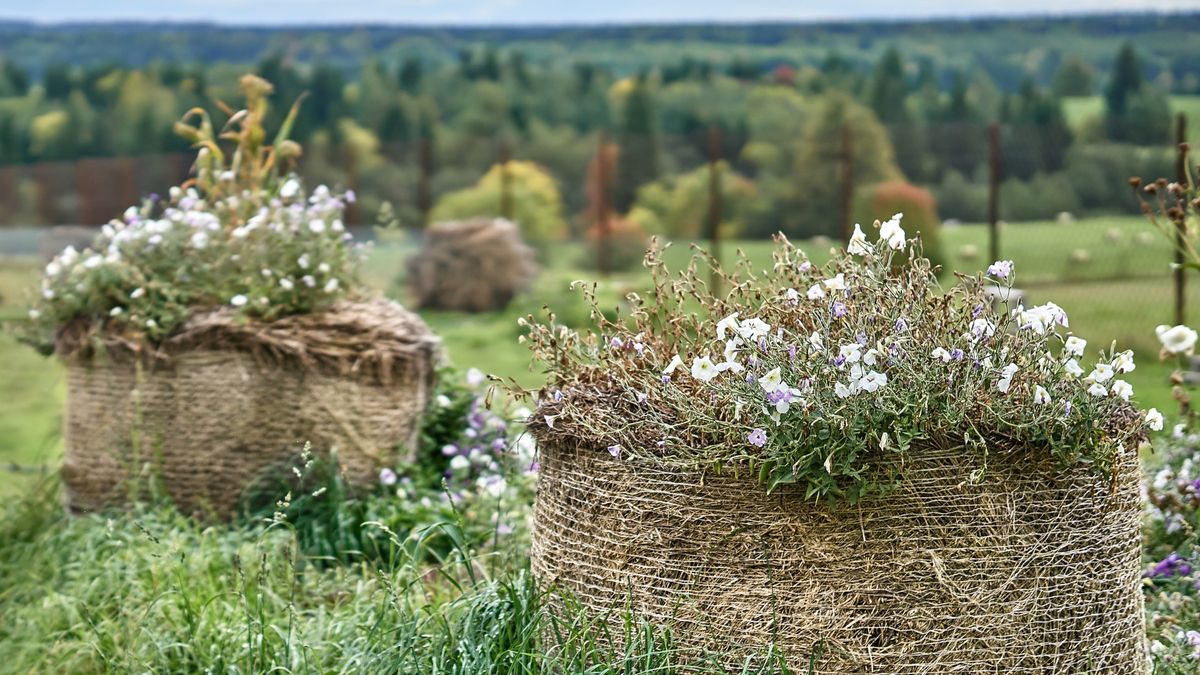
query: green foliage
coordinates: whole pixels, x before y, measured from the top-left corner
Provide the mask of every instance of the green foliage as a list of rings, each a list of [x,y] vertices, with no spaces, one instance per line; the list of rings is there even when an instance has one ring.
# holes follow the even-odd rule
[[[920,238],[922,252],[934,267],[944,266],[946,262],[943,252],[940,233],[941,223],[936,199],[928,190],[903,181],[891,181],[875,185],[860,198],[855,218],[862,223],[888,220],[898,213],[904,214],[903,223],[905,229]]]
[[[1077,57],[1073,56],[1066,59],[1055,74],[1052,86],[1055,95],[1059,97],[1075,97],[1090,96],[1095,93],[1096,86],[1095,77],[1095,71],[1088,63]]]
[[[542,246],[564,239],[566,232],[566,224],[563,218],[561,197],[554,179],[535,163],[523,161],[511,161],[505,166],[495,164],[474,186],[447,194],[439,199],[431,214],[432,221],[464,219],[478,216],[497,217],[501,215],[502,189],[507,179],[515,211],[513,215],[524,237],[533,244]]]
[[[634,204],[640,187],[656,179],[659,174],[657,127],[651,91],[644,77],[638,77],[633,79],[624,95],[623,111],[618,139],[619,150],[614,193],[614,206],[621,213],[628,211]]]

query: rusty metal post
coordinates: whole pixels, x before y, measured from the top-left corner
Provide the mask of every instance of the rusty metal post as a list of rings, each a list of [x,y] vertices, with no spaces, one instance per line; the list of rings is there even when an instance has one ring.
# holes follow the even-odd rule
[[[852,235],[853,222],[853,198],[854,194],[853,175],[853,143],[852,134],[849,124],[843,124],[841,131],[840,164],[840,191],[841,195],[840,214],[841,233],[843,242],[848,243]]]
[[[1186,311],[1186,271],[1184,265],[1185,259],[1186,213],[1189,201],[1186,197],[1180,200],[1179,208],[1184,209],[1185,213],[1176,221],[1174,263],[1174,317],[1176,325],[1185,325]],[[1176,118],[1176,181],[1185,188],[1185,195],[1190,194],[1187,168],[1187,141],[1186,128],[1187,122],[1185,114],[1179,113]]]
[[[989,260],[995,261],[1000,259],[999,223],[999,201],[1001,174],[1000,128],[998,123],[992,122],[987,129],[989,156],[988,225],[989,229]]]
[[[708,128],[707,143],[708,166],[709,174],[705,235],[709,243],[710,253],[717,262],[721,262],[720,224],[723,216],[720,163],[722,156],[722,148],[720,130],[714,125]],[[720,278],[715,267],[711,270],[710,286],[715,293],[719,289]]]

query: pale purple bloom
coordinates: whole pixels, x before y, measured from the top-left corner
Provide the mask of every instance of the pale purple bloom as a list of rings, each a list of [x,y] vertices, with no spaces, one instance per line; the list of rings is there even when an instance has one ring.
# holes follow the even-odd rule
[[[451,456],[456,455],[460,453],[460,449],[457,445],[453,444],[448,444],[442,447],[442,454],[445,456]]]
[[[788,353],[789,359],[794,361],[796,357],[797,353],[796,347],[793,343],[788,346]]]
[[[898,333],[907,332],[908,328],[907,322],[902,318],[898,318],[895,323],[894,327],[894,331]]]
[[[856,336],[856,341],[860,346],[866,346],[868,342],[868,338],[866,334],[860,331]]]
[[[671,381],[671,377],[668,375],[662,375],[661,378],[662,383],[668,383]]]
[[[1175,576],[1185,576],[1191,574],[1192,568],[1190,564],[1176,552],[1172,552],[1164,559],[1150,568],[1144,575],[1146,578],[1169,578]]]
[[[498,524],[496,533],[501,536],[510,534],[513,532],[513,528],[507,523],[502,522]]]
[[[951,358],[955,360],[963,360],[964,356],[964,352],[959,348],[953,348],[950,352]]]
[[[617,444],[611,445],[606,448],[610,454],[615,458],[619,459],[621,454],[621,446]]]
[[[987,275],[1000,279],[1008,279],[1013,270],[1013,261],[1009,260],[998,260],[987,267]]]
[[[386,486],[392,486],[397,482],[398,478],[397,474],[392,469],[384,467],[380,472],[379,477],[381,483]]]
[[[760,428],[755,428],[748,436],[748,442],[757,447],[764,447],[767,441],[766,431]]]
[[[618,349],[624,346],[623,340],[618,336],[613,336],[610,341],[610,346],[615,349]]]
[[[834,316],[839,318],[843,317],[847,313],[847,309],[845,304],[839,301],[833,303],[832,307],[832,311]]]

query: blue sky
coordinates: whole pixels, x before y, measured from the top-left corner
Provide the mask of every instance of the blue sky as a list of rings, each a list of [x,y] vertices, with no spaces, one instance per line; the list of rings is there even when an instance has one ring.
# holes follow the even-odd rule
[[[447,0],[79,0],[0,0],[0,18],[53,22],[86,20],[205,21],[245,24],[378,23],[437,24],[536,24],[692,21],[816,20],[827,19],[954,17],[985,15],[1036,15],[1123,11],[1160,11],[1178,9],[1200,9],[1200,0],[988,0],[972,2],[961,0],[928,0],[900,3],[881,0],[858,0],[851,2],[819,2],[772,0],[668,0],[655,3],[645,0]]]

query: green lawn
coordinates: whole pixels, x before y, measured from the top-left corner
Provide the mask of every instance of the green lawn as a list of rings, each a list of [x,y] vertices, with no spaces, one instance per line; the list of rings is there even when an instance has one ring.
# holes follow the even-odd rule
[[[1016,260],[1018,285],[1025,287],[1032,302],[1056,301],[1070,313],[1072,330],[1089,340],[1093,350],[1116,340],[1119,347],[1136,349],[1140,366],[1130,377],[1142,406],[1174,410],[1166,382],[1171,368],[1158,362],[1154,325],[1172,321],[1171,283],[1166,271],[1171,249],[1143,220],[1133,217],[1091,218],[1066,225],[1043,222],[1010,224],[1002,232],[1001,255]],[[543,261],[544,269],[532,292],[504,311],[474,315],[446,312],[423,312],[424,319],[444,338],[449,356],[459,367],[476,367],[501,377],[512,377],[527,386],[538,384],[542,375],[530,370],[526,351],[517,341],[516,317],[550,305],[566,324],[585,326],[588,312],[580,297],[567,289],[572,281],[596,276],[579,265],[585,250],[575,243],[557,247]],[[64,388],[62,369],[52,360],[37,355],[7,335],[0,335],[0,472],[0,495],[24,491],[37,474],[11,472],[12,464],[28,467],[54,467],[61,452],[59,429]],[[378,245],[363,269],[364,280],[371,286],[405,302],[408,298],[403,283],[403,261],[414,249],[404,239]],[[946,264],[963,272],[975,272],[988,264],[986,227],[969,224],[942,232]],[[36,260],[0,259],[0,318],[11,319],[23,316],[23,307],[38,276]],[[616,306],[626,292],[642,288],[646,272],[637,268],[601,282],[600,295],[606,306]],[[724,259],[730,263],[739,247],[758,268],[770,264],[770,243],[755,241],[726,245]],[[687,245],[673,245],[665,257],[675,268],[684,265],[690,253]],[[1192,278],[1189,307],[1200,320],[1200,280]],[[1089,263],[1073,263],[1068,259],[1075,248],[1089,251]],[[803,246],[818,263],[829,255],[810,244]],[[1148,243],[1138,241],[1141,232],[1153,234]],[[975,247],[974,257],[964,257],[965,247]]]
[[[1069,97],[1063,99],[1063,111],[1070,128],[1078,132],[1093,121],[1098,121],[1104,113],[1103,97],[1098,95],[1085,97]],[[1194,148],[1200,137],[1200,95],[1171,95],[1170,100],[1172,113],[1184,113],[1187,117],[1189,125],[1188,137]]]

